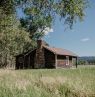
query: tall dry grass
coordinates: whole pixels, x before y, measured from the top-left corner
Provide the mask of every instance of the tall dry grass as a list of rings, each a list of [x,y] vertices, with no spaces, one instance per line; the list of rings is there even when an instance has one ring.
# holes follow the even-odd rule
[[[0,97],[95,97],[95,67],[89,67],[91,68],[86,67],[85,68],[73,69],[48,69],[26,70],[5,70],[1,69],[0,72]]]

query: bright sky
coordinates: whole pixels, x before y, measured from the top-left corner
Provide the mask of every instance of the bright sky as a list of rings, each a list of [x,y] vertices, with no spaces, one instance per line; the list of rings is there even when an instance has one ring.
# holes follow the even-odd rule
[[[66,28],[64,24],[64,23],[61,22],[57,19],[53,27],[53,32],[51,28],[51,33],[50,33],[47,35],[46,35],[45,39],[50,45],[55,47],[64,48],[72,51],[76,53],[77,55],[82,56],[95,56],[95,0],[89,0],[90,2],[90,8],[86,9],[86,16],[84,17],[84,21],[82,22],[78,22],[75,24],[74,25],[72,30],[68,29],[65,32],[65,28]]]

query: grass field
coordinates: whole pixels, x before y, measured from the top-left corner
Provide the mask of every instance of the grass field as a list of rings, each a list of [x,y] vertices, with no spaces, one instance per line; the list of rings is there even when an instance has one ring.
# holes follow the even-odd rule
[[[88,67],[81,67],[77,69],[46,69],[28,70],[5,70],[1,69],[0,72],[0,97],[95,97],[95,69],[94,65],[93,67],[86,66]]]

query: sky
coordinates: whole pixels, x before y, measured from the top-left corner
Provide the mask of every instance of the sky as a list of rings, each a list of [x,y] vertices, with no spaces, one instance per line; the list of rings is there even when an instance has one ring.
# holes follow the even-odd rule
[[[84,21],[81,22],[79,21],[73,25],[73,29],[72,30],[68,29],[66,29],[66,25],[64,25],[64,23],[59,21],[58,18],[56,20],[54,25],[52,29],[50,29],[51,32],[46,35],[44,39],[45,39],[45,41],[49,43],[51,46],[61,48],[65,49],[64,48],[74,52],[75,53],[79,56],[95,56],[95,0],[90,0],[90,7],[86,9],[85,14]]]
[[[56,20],[52,28],[51,29],[47,28],[45,32],[46,34],[44,38],[43,38],[46,42],[50,44],[50,46],[66,49],[67,49],[74,52],[75,53],[79,56],[95,56],[95,42],[94,44],[95,40],[95,0],[89,0],[90,2],[90,7],[86,9],[85,14],[84,21],[81,22],[79,21],[73,25],[73,29],[72,30],[68,29],[66,29],[66,25],[64,25],[64,22],[60,22],[60,21],[57,17]],[[22,17],[23,13],[21,13],[20,9],[19,12],[18,11],[20,17]]]

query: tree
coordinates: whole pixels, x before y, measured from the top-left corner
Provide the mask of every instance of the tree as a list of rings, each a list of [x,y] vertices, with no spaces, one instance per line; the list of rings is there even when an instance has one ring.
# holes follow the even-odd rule
[[[14,26],[11,30],[10,27],[7,28],[3,30],[0,30],[3,32],[0,32],[0,37],[1,35],[0,40],[0,63],[1,61],[0,66],[3,67],[13,67],[15,60],[15,56],[22,53],[27,51],[33,49],[34,45],[35,47],[35,42],[32,41],[29,37],[29,33],[27,33],[22,29],[17,29],[19,28],[15,26],[15,28]]]
[[[44,34],[43,31],[46,27],[51,27],[57,15],[58,17],[59,15],[60,20],[65,20],[65,24],[68,24],[71,29],[73,24],[73,23],[77,21],[79,18],[79,20],[83,20],[83,18],[85,14],[84,15],[84,10],[87,6],[88,2],[87,0],[0,0],[0,7],[6,15],[7,14],[16,14],[16,9],[19,8],[17,7],[22,8],[22,9],[25,15],[25,17],[20,19],[22,27],[26,28],[26,32],[27,30],[30,34],[31,39],[32,38],[35,36],[35,32],[37,36],[43,35]],[[40,33],[37,32],[39,32],[38,30],[40,29]],[[38,35],[39,34],[41,35]]]
[[[69,25],[70,29],[75,21],[79,19],[80,20],[82,20],[84,16],[84,10],[87,6],[87,0],[0,0],[0,66],[2,67],[13,66],[14,62],[14,56],[21,53],[31,49],[35,47],[36,45],[35,41],[40,38],[44,36],[44,29],[47,27],[52,27],[52,25],[57,16],[62,20],[64,21],[65,19],[65,23]],[[21,8],[22,9],[24,13],[24,17],[19,20],[17,17],[17,13],[16,9],[19,8]]]
[[[0,17],[1,15],[0,22],[0,67],[13,67],[15,63],[15,57],[16,55],[31,49],[35,46],[35,42],[30,39],[29,37],[29,33],[26,33],[24,29],[23,28],[19,28],[20,22],[16,19],[15,15],[11,14],[8,14],[4,13],[2,9],[0,9]]]
[[[22,27],[26,28],[26,31],[28,31],[33,39],[33,37],[35,34],[35,33],[39,34],[38,32],[40,28],[40,33],[43,33],[43,30],[47,27],[51,27],[56,17],[56,16],[60,16],[58,17],[62,20],[65,20],[65,24],[68,24],[71,29],[73,24],[73,23],[77,21],[79,18],[79,20],[83,20],[83,18],[85,14],[84,15],[84,10],[87,6],[87,0],[22,0],[22,5],[25,5],[21,8],[23,8],[23,11],[25,15],[25,17],[20,19],[20,20]],[[20,4],[21,4],[20,0],[19,3]]]

